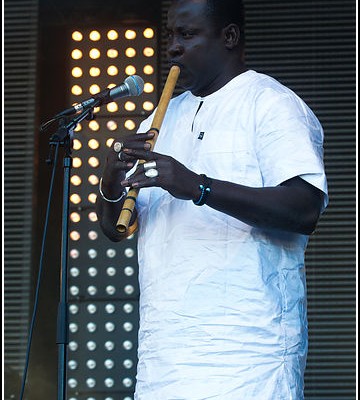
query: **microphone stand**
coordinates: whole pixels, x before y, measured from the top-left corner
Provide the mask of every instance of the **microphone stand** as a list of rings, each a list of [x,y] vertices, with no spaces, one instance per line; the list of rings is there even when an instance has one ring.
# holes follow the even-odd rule
[[[66,372],[68,335],[68,290],[67,285],[68,279],[67,275],[68,269],[68,245],[69,207],[70,183],[72,162],[71,153],[71,148],[73,131],[79,122],[85,119],[89,120],[93,119],[93,108],[99,104],[94,104],[92,107],[85,110],[68,123],[66,118],[60,118],[59,125],[57,132],[50,138],[49,146],[64,146],[65,152],[63,163],[64,170],[63,181],[63,196],[62,219],[61,263],[60,280],[60,298],[58,306],[57,325],[57,338],[56,342],[58,346],[58,400],[66,400]]]

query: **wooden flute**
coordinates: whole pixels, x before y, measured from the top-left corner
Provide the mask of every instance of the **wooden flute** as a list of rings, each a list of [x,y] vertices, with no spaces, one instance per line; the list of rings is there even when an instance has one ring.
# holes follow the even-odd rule
[[[153,150],[156,141],[169,103],[176,85],[178,77],[180,73],[180,68],[177,66],[172,66],[167,77],[162,94],[161,95],[158,106],[155,112],[151,127],[149,131],[154,134],[154,137],[147,142],[151,144],[150,150]],[[121,233],[126,233],[128,230],[130,221],[135,208],[136,199],[139,192],[139,188],[131,188],[128,192],[121,211],[115,228]],[[145,160],[140,160],[138,164],[143,164]],[[131,233],[135,231],[133,228]]]

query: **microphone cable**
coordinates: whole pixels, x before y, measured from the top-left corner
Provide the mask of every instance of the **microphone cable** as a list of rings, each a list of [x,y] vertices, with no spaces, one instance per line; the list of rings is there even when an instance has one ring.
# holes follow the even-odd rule
[[[35,324],[38,307],[41,278],[43,267],[45,246],[48,230],[50,212],[51,206],[51,202],[53,197],[55,176],[56,168],[58,159],[59,147],[58,141],[55,148],[53,165],[51,178],[49,190],[48,201],[46,210],[45,221],[42,240],[38,274],[37,282],[35,292],[34,301],[33,312],[30,325],[29,334],[26,353],[25,364],[24,370],[22,378],[21,389],[19,400],[23,400],[23,396],[25,391],[26,382],[29,365],[30,357],[30,353],[34,328]]]

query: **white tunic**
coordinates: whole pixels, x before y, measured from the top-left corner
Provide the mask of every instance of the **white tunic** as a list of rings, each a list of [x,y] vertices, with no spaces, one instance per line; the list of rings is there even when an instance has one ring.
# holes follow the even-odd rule
[[[303,377],[307,348],[306,294],[304,263],[304,254],[308,237],[300,234],[272,232],[256,229],[207,206],[195,206],[192,201],[178,200],[160,188],[147,188],[140,191],[137,203],[140,227],[138,246],[139,261],[140,303],[139,359],[135,400],[276,400],[303,400]],[[155,148],[156,152],[171,155],[190,169],[213,178],[255,187],[275,186],[295,176],[300,176],[326,193],[327,189],[322,159],[323,130],[313,113],[295,94],[271,78],[249,70],[235,78],[220,90],[204,98],[196,97],[187,91],[171,101]],[[143,133],[151,127],[151,117],[138,130]]]

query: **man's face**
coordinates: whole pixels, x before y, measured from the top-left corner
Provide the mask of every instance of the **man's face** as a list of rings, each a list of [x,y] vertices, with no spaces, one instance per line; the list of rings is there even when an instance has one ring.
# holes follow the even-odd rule
[[[210,20],[205,14],[206,0],[179,0],[173,2],[168,14],[168,52],[170,64],[178,64],[181,70],[179,83],[184,89],[191,90],[194,95],[200,96],[204,96],[213,92],[222,86],[222,77],[223,65],[227,54],[222,38],[221,32],[216,32]]]

